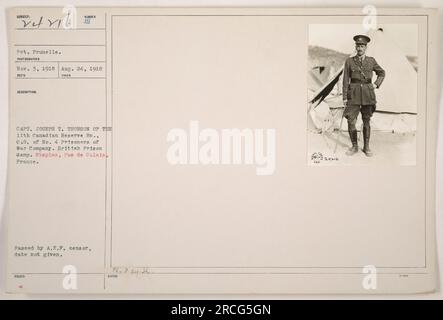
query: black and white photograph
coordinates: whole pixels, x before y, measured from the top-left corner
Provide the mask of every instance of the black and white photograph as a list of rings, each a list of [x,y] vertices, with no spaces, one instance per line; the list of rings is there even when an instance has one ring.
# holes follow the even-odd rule
[[[416,165],[416,130],[417,118],[418,28],[416,24],[389,24],[366,27],[362,24],[310,24],[309,29],[308,68],[307,82],[308,86],[307,132],[308,164],[313,165],[372,165],[376,164],[409,165]]]

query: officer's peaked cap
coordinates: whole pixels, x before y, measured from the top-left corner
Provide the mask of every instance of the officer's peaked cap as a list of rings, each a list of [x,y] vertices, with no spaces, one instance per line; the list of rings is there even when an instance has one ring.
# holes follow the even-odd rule
[[[354,40],[356,44],[363,44],[365,45],[370,42],[370,38],[368,36],[364,35],[357,35],[353,37]]]

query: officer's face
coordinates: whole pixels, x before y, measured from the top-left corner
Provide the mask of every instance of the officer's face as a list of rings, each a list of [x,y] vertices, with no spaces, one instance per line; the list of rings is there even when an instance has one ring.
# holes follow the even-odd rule
[[[366,49],[366,45],[364,44],[356,44],[356,48],[355,46],[358,55],[360,56],[365,54]]]

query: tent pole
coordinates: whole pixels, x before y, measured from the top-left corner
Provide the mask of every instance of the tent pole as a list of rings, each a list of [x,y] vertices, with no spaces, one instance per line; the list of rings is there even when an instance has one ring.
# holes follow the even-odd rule
[[[344,107],[340,122],[340,125],[338,129],[337,137],[335,147],[334,149],[334,153],[335,155],[336,151],[340,137],[340,133],[343,121],[344,115],[347,105],[346,103],[344,106]]]

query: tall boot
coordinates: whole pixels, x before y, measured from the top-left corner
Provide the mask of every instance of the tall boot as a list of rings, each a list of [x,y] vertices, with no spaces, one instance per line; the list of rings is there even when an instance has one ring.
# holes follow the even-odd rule
[[[357,131],[355,130],[349,130],[349,135],[352,143],[352,147],[347,150],[346,155],[351,156],[358,152],[358,146]]]
[[[363,127],[363,133],[364,143],[363,152],[364,152],[366,156],[371,157],[373,154],[369,147],[370,135],[371,130],[369,124],[365,124]]]

